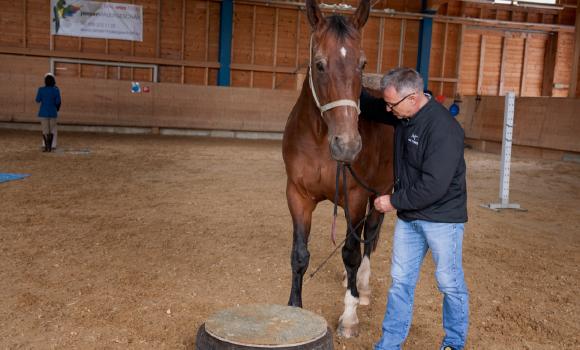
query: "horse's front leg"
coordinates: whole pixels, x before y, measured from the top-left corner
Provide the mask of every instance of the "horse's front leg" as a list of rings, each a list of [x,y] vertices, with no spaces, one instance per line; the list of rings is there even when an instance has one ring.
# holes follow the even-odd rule
[[[342,255],[347,275],[347,287],[344,299],[345,308],[343,313],[340,317],[337,331],[339,336],[347,338],[358,336],[358,326],[359,322],[357,314],[357,308],[359,304],[359,294],[357,286],[357,275],[358,269],[361,263],[361,255],[360,242],[353,236],[355,234],[360,237],[362,230],[362,225],[360,225],[355,232],[350,234],[347,228],[347,238],[342,249]],[[364,216],[364,200],[362,205],[355,206],[356,202],[348,205],[351,211],[352,224],[353,228],[357,226]]]
[[[364,252],[361,264],[358,270],[357,277],[357,286],[359,293],[359,305],[369,305],[371,292],[370,284],[371,268],[370,259],[371,253],[375,250],[379,240],[380,224],[384,216],[385,215],[375,210],[373,210],[370,216],[366,220],[364,226],[364,232],[363,236],[365,240],[372,240],[369,242],[364,244]],[[375,197],[371,197],[369,201],[372,209]]]
[[[361,263],[358,269],[357,276],[357,287],[359,294],[359,305],[366,306],[370,304],[370,300],[371,290],[370,286],[371,266],[370,260],[371,254],[375,250],[378,243],[380,230],[380,224],[384,216],[385,215],[375,210],[373,210],[372,214],[367,218],[364,225],[363,238],[366,240],[373,240],[365,244],[364,245],[364,252]],[[348,283],[346,270],[345,269],[342,284],[346,288]],[[369,201],[370,205],[373,205],[375,197],[371,197]]]
[[[302,307],[302,291],[303,277],[308,267],[310,256],[307,245],[311,226],[312,213],[316,204],[310,199],[302,195],[296,186],[289,182],[287,188],[287,199],[293,223],[293,242],[291,256],[292,278],[292,286],[288,303],[291,306]]]

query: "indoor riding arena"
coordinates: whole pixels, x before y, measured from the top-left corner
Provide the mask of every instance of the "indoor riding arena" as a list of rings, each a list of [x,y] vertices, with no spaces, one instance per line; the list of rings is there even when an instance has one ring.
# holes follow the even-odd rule
[[[323,15],[354,16],[360,0],[327,1],[237,0],[124,0],[106,1],[18,0],[4,3],[0,16],[0,194],[0,349],[207,349],[196,339],[206,320],[222,310],[262,304],[287,306],[292,285],[293,224],[286,195],[287,176],[281,142],[288,117],[303,90],[309,93],[310,37],[312,30],[306,5],[318,3]],[[449,0],[372,0],[369,18],[359,34],[366,62],[362,82],[367,89],[376,89],[381,76],[394,67],[412,67],[421,73],[432,96],[452,113],[464,129],[468,215],[463,244],[463,266],[469,294],[470,321],[465,349],[580,349],[580,6],[577,0]],[[358,335],[344,338],[337,330],[346,301],[343,277],[345,270],[339,247],[348,228],[342,208],[338,208],[336,247],[332,240],[333,202],[325,200],[314,211],[308,246],[310,261],[302,287],[303,309],[325,319],[331,344],[323,349],[371,349],[381,337],[389,287],[395,213],[385,214],[377,247],[371,258],[370,305],[358,305]],[[416,288],[412,323],[403,350],[439,349],[444,333],[442,325],[442,297],[435,280],[433,258],[427,253]],[[53,76],[62,101],[50,141],[41,124],[37,100],[49,72]],[[218,349],[277,348],[232,346]],[[301,344],[282,349],[306,349]]]

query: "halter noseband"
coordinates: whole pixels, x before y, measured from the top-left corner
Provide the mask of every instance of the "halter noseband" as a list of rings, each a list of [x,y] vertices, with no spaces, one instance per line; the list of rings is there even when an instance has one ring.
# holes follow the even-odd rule
[[[341,106],[349,106],[354,107],[357,111],[357,115],[361,113],[359,105],[361,101],[356,101],[349,99],[342,99],[331,102],[321,106],[314,87],[312,75],[312,58],[313,54],[312,50],[313,46],[313,34],[310,38],[310,42],[309,73],[308,71],[309,79],[309,85],[315,102],[322,115],[325,112],[331,109]]]

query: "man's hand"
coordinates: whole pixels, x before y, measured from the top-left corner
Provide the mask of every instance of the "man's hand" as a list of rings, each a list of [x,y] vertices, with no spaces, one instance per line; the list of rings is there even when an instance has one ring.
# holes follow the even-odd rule
[[[374,206],[376,210],[382,213],[390,212],[396,210],[396,208],[391,204],[390,195],[382,195],[384,196],[377,197],[374,202]]]

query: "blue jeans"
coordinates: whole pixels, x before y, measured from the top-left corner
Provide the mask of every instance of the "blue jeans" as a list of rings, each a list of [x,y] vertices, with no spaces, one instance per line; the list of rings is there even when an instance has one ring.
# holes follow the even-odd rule
[[[399,349],[407,336],[411,325],[414,299],[414,293],[422,262],[428,250],[431,249],[436,269],[435,274],[439,290],[443,293],[443,325],[445,336],[441,345],[448,345],[460,350],[464,348],[468,327],[468,293],[464,278],[462,266],[462,247],[464,224],[442,223],[429,222],[421,220],[409,221],[398,219],[395,227],[391,271],[392,282],[388,295],[387,307],[382,326],[382,337],[375,346],[375,350],[392,350]]]

